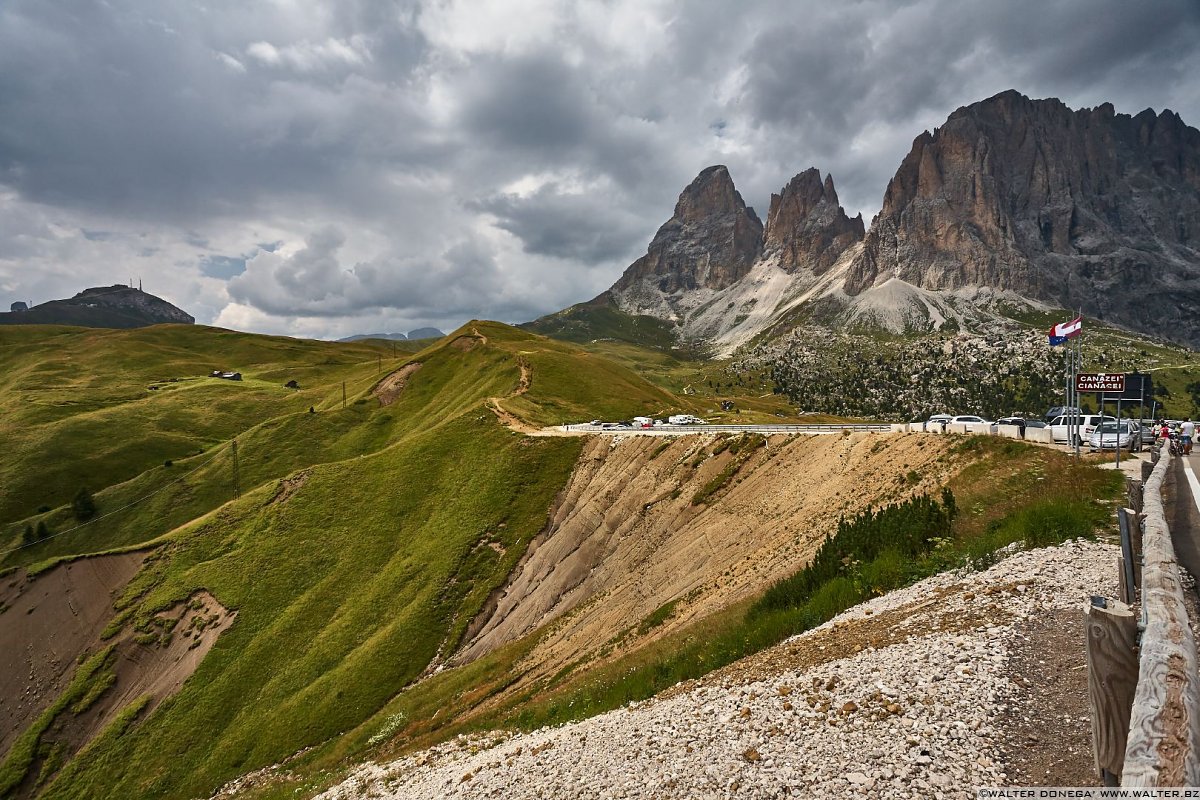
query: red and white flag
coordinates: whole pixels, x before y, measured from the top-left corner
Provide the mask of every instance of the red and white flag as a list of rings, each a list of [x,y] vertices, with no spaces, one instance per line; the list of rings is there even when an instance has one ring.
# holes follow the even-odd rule
[[[1051,330],[1049,336],[1056,338],[1072,338],[1081,334],[1082,330],[1082,317],[1078,317],[1071,322],[1056,324]]]

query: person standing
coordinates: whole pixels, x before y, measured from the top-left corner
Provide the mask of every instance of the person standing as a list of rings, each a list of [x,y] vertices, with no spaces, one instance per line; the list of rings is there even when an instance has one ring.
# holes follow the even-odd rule
[[[1195,430],[1195,423],[1191,421],[1189,417],[1186,417],[1180,427],[1181,441],[1183,451],[1185,455],[1191,455],[1192,445]]]

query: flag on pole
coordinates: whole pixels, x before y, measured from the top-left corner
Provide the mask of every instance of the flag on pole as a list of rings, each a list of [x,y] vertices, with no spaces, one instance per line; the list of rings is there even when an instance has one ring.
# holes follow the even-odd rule
[[[1056,324],[1049,332],[1050,339],[1059,338],[1070,339],[1081,334],[1082,330],[1082,317],[1080,316],[1069,322]]]
[[[1049,337],[1049,346],[1054,347],[1059,346],[1064,344],[1068,341],[1068,337],[1064,336],[1055,336],[1052,331]]]

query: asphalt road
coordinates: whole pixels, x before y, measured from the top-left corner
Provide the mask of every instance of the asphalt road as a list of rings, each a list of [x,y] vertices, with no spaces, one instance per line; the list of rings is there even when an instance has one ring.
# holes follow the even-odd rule
[[[1200,479],[1200,449],[1194,449],[1192,456],[1175,459],[1167,480],[1166,512],[1177,556],[1181,564],[1194,576],[1200,576]]]

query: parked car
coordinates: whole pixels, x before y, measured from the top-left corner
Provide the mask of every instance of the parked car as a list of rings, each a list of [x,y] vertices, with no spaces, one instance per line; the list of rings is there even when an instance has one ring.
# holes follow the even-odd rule
[[[1079,415],[1055,417],[1050,424],[1053,440],[1057,442],[1065,442],[1070,443],[1069,426],[1074,421],[1079,427],[1079,431],[1075,441],[1081,445],[1089,440],[1090,436],[1097,426],[1104,422],[1116,422],[1115,418],[1107,415],[1083,414]]]
[[[1051,421],[1057,417],[1072,414],[1082,414],[1082,410],[1076,407],[1056,406],[1049,409],[1044,418],[1046,421]]]
[[[1041,420],[1033,419],[1026,419],[1025,424],[1026,428],[1046,428],[1050,425],[1046,422]]]
[[[996,420],[996,425],[999,426],[1005,425],[1018,427],[1020,436],[1023,438],[1025,434],[1025,430],[1027,426],[1027,420],[1022,417],[1014,417],[1003,417]]]
[[[957,424],[964,425],[967,432],[975,434],[984,433],[992,434],[996,432],[995,423],[980,416],[976,415],[957,415],[951,419],[950,424]]]
[[[934,414],[925,422],[924,426],[926,430],[937,428],[939,428],[944,431],[946,424],[948,424],[953,417],[948,414]]]
[[[1092,450],[1113,449],[1117,448],[1127,449],[1131,452],[1141,449],[1141,441],[1137,424],[1130,421],[1118,421],[1105,422],[1097,426],[1089,438],[1089,444]]]

